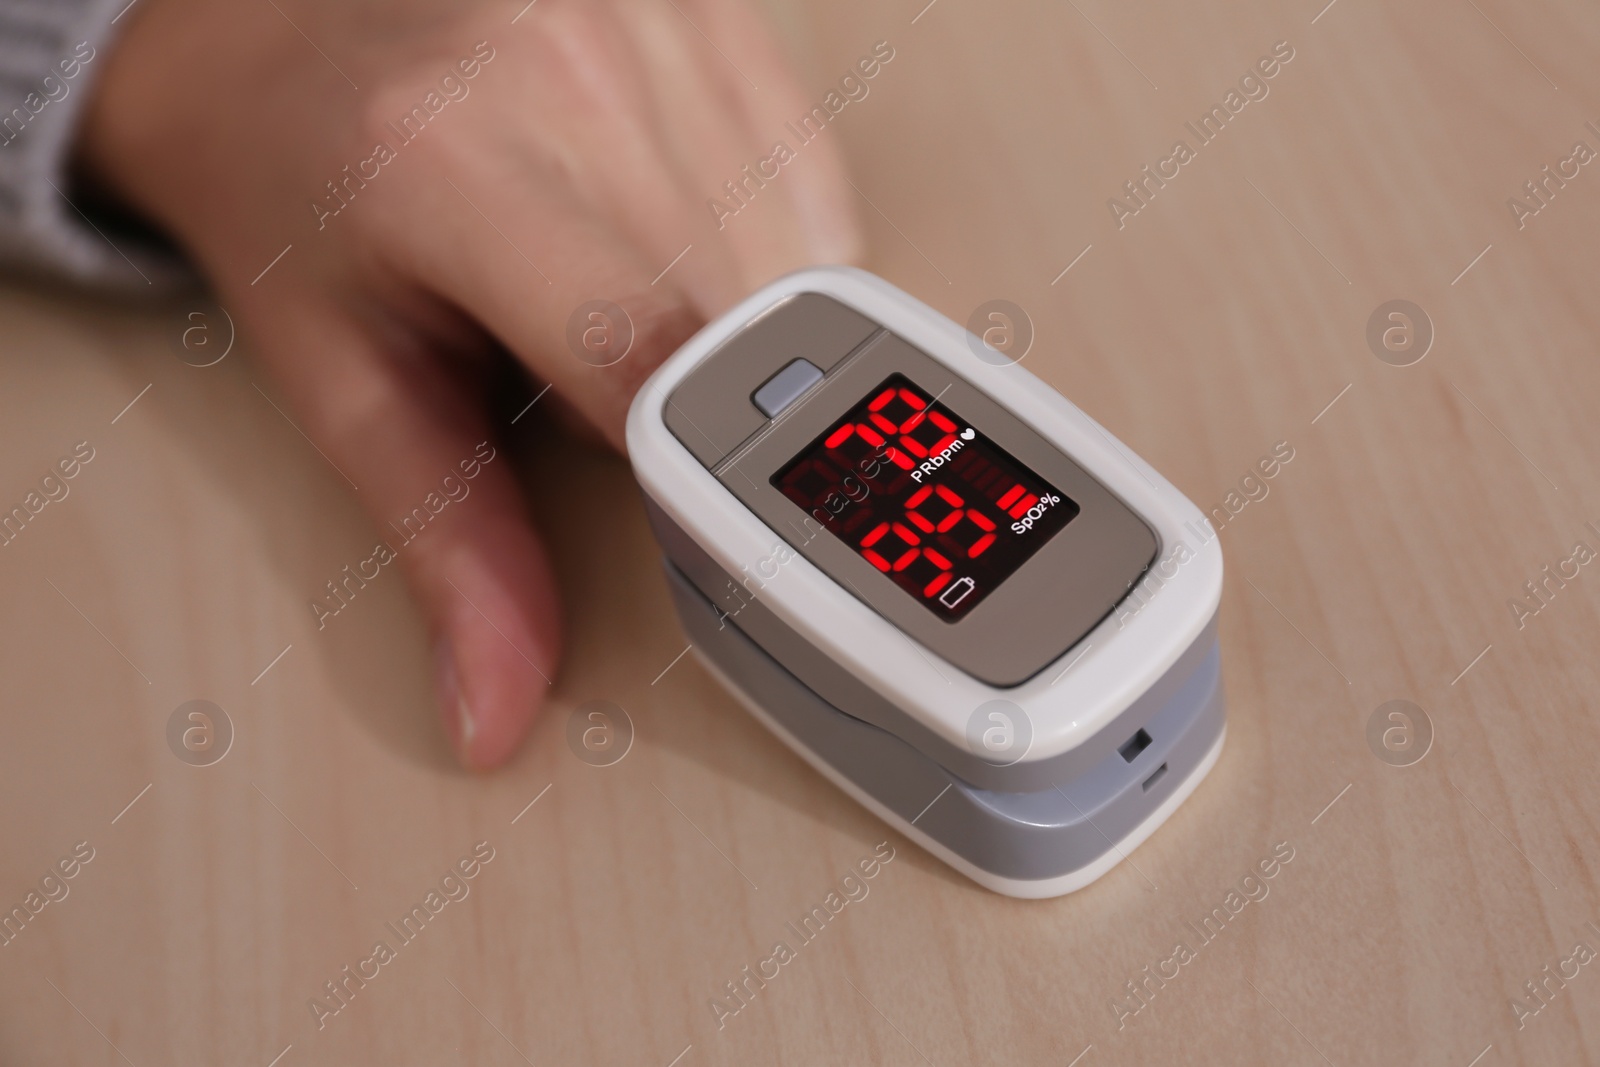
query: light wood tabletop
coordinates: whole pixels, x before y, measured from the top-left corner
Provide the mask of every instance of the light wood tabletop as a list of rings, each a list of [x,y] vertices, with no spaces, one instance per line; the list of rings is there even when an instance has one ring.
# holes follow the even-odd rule
[[[533,408],[500,442],[526,481],[561,574],[571,638],[545,713],[516,761],[489,776],[457,771],[436,721],[423,623],[398,574],[383,574],[320,630],[309,603],[377,537],[349,485],[287,417],[243,340],[211,367],[180,359],[182,331],[198,321],[221,343],[227,320],[196,301],[131,307],[20,285],[0,293],[0,508],[22,504],[62,462],[75,472],[0,550],[0,906],[28,906],[0,945],[0,1062],[7,1064],[940,1064],[1574,1064],[1600,1062],[1599,566],[1600,180],[1600,14],[1580,1],[1118,3],[820,2],[773,13],[817,100],[881,40],[895,55],[827,130],[846,150],[876,271],[962,323],[989,299],[1023,308],[1035,336],[1025,362],[1217,517],[1228,570],[1220,620],[1229,740],[1211,776],[1151,839],[1089,888],[1053,901],[1015,901],[978,888],[858,807],[755,723],[688,654],[626,461],[563,435]],[[863,860],[876,855],[875,877],[773,980],[728,992]],[[585,764],[566,741],[574,710],[594,700],[622,708],[635,736],[611,766]],[[1272,856],[1278,873],[1208,942],[1193,927]],[[172,738],[193,727],[217,732],[209,765]],[[1275,447],[1293,452],[1270,481],[1250,476]]]

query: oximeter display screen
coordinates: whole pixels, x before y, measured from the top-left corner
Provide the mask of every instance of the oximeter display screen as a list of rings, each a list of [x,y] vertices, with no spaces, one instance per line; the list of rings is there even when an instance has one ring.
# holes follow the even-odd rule
[[[900,374],[889,377],[770,479],[775,488],[940,618],[955,623],[983,600],[1079,513],[1079,506]]]

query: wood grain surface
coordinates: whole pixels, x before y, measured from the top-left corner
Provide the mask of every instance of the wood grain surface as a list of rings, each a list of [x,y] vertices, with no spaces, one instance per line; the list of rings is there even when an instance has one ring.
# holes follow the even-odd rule
[[[1600,552],[1599,165],[1564,164],[1577,141],[1600,151],[1600,16],[1591,4],[1455,0],[1399,5],[1360,0],[1139,5],[827,0],[774,13],[816,99],[879,40],[896,56],[837,120],[880,273],[962,322],[991,298],[1023,307],[1036,334],[1026,365],[1092,414],[1205,508],[1223,508],[1227,576],[1221,622],[1230,740],[1209,780],[1147,844],[1089,889],[1054,901],[1018,902],[978,889],[879,823],[770,738],[684,651],[627,464],[562,436],[534,413],[506,433],[560,566],[572,637],[545,715],[514,765],[488,777],[455,771],[436,721],[422,621],[398,574],[386,571],[319,632],[308,602],[377,538],[349,485],[281,413],[244,343],[211,368],[186,365],[172,347],[195,303],[130,308],[23,286],[0,293],[0,505],[9,510],[82,441],[94,456],[0,553],[0,905],[21,905],[62,861],[75,875],[0,950],[0,1062],[7,1064],[940,1064],[1583,1064],[1600,1054],[1600,809],[1596,770]],[[565,740],[573,709],[597,699],[625,708],[636,737],[616,765],[587,766]],[[190,767],[168,745],[168,719],[197,698],[223,708],[234,736],[219,763]],[[1413,301],[1432,324],[1425,358],[1395,367],[1368,347],[1368,319],[1389,300]],[[1369,745],[1369,719],[1391,699],[1421,707],[1432,741],[1418,763]],[[811,943],[786,929],[877,849],[893,856]],[[1208,943],[1195,925],[1274,852],[1293,855]],[[740,1004],[727,993],[783,940],[794,959]],[[1188,130],[1233,90],[1246,102],[1207,144]],[[439,906],[408,942],[389,930],[433,891]],[[1280,441],[1295,457],[1269,481],[1240,483]],[[1276,47],[1293,55],[1260,83],[1239,81]],[[347,980],[380,942],[393,953],[364,984]]]

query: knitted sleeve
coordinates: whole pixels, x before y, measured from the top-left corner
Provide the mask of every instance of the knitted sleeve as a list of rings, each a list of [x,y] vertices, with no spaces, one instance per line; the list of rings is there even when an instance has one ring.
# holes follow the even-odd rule
[[[0,267],[32,277],[55,276],[102,287],[135,290],[166,288],[183,274],[172,256],[154,244],[113,231],[109,222],[96,219],[70,185],[69,164],[73,142],[89,93],[120,24],[139,0],[0,0]]]

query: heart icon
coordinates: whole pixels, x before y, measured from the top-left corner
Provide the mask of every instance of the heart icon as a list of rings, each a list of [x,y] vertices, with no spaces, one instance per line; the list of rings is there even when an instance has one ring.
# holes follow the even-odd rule
[[[975,430],[970,427],[962,431],[960,435],[963,440],[970,441],[975,439],[976,435]]]

